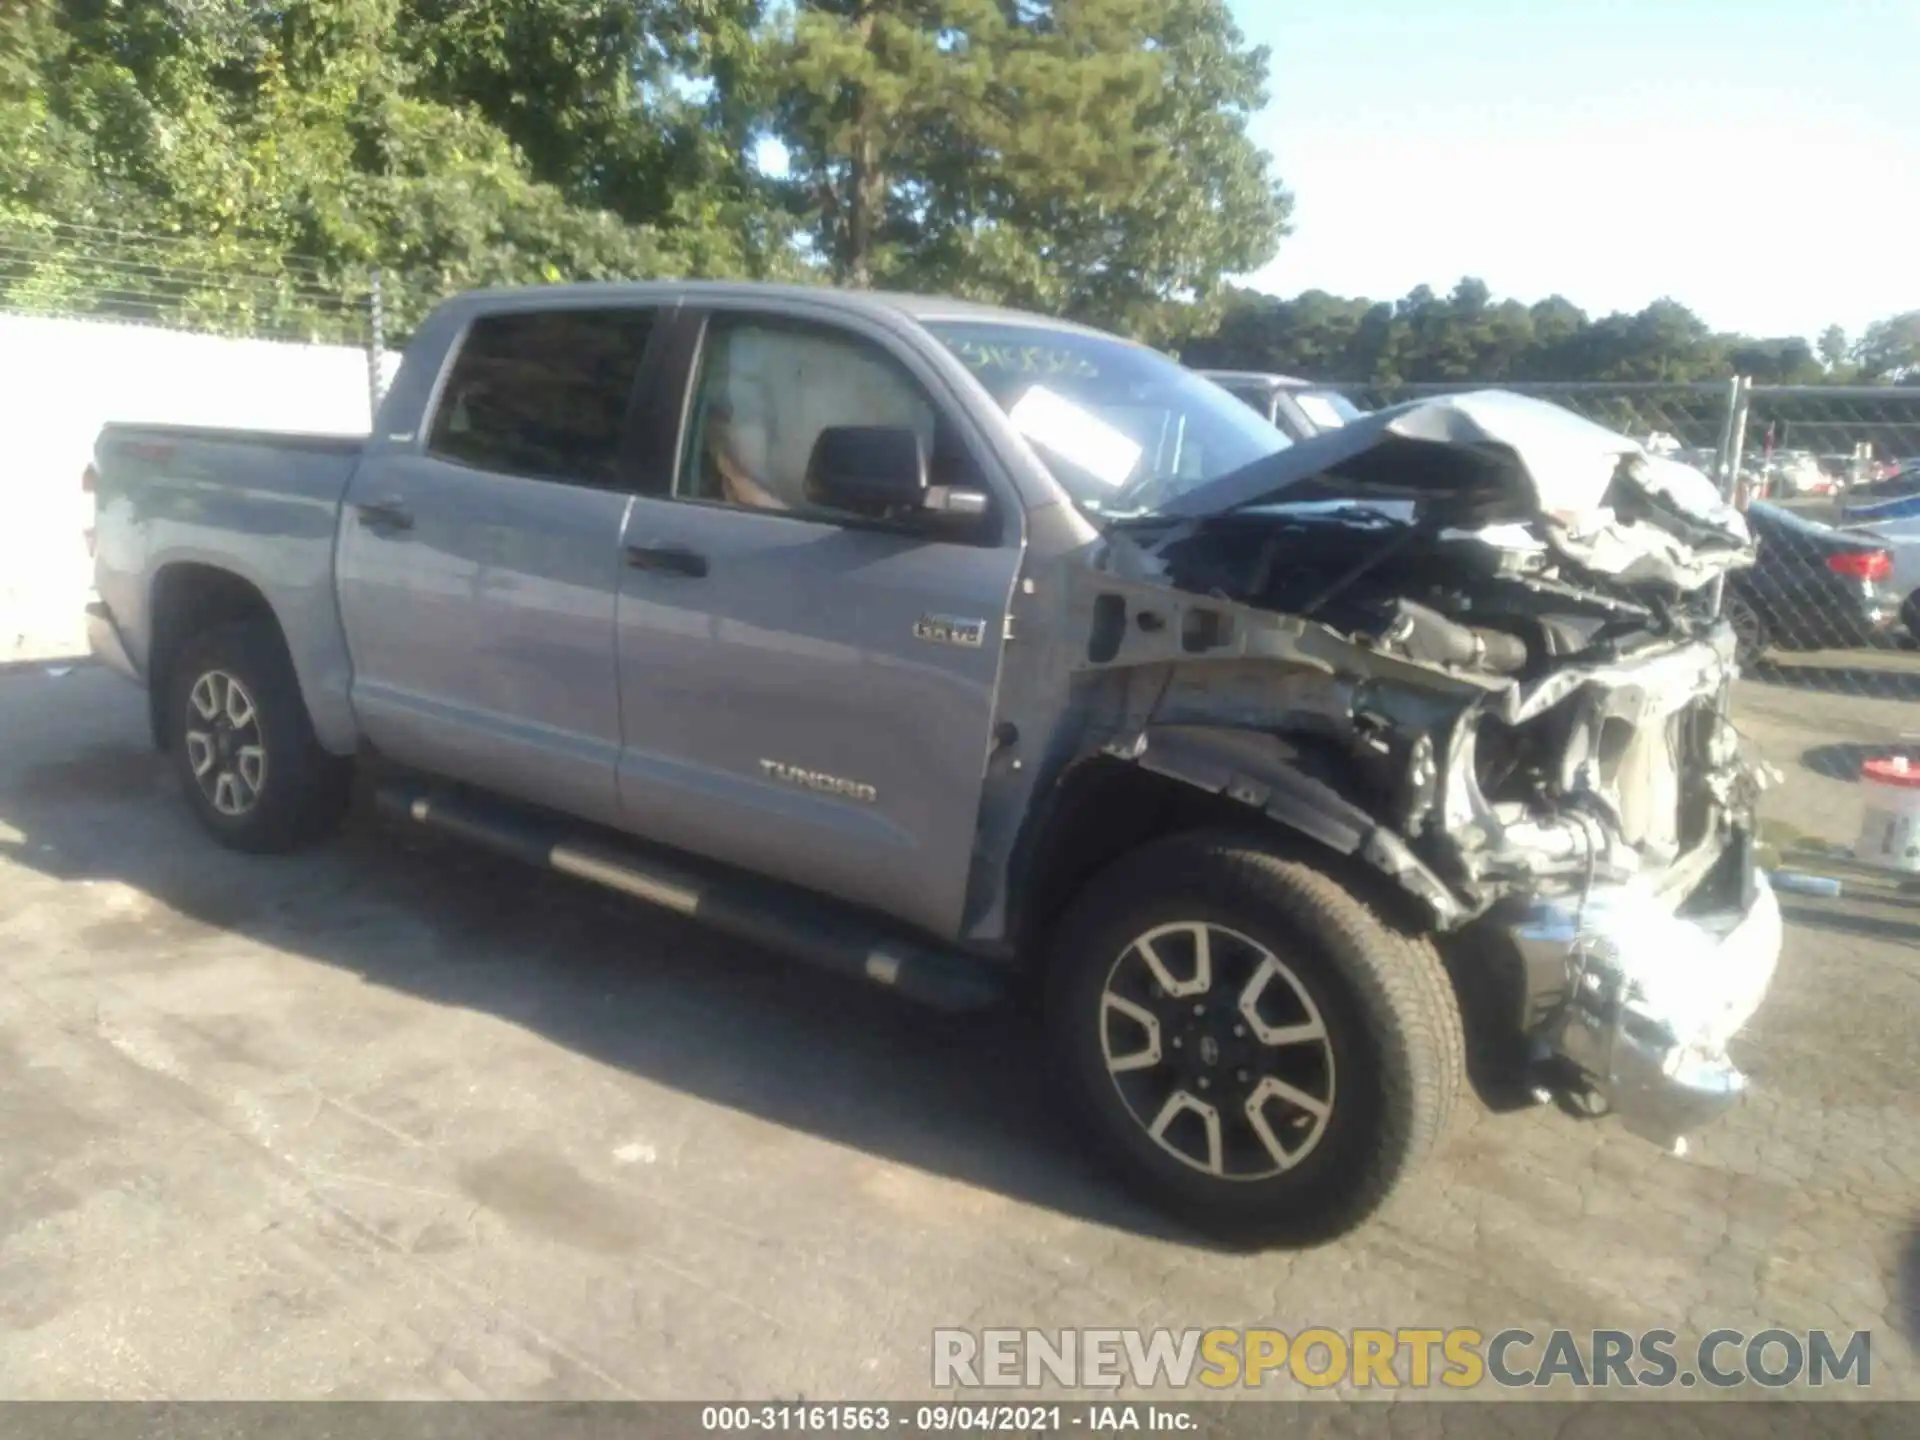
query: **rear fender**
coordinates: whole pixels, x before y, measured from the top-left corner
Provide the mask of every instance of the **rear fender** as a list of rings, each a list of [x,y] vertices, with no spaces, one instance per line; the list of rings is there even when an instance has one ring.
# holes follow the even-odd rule
[[[157,568],[148,603],[149,639],[148,672],[152,703],[157,707],[165,697],[167,666],[190,633],[207,625],[255,615],[271,619],[285,644],[319,744],[332,754],[351,755],[358,749],[358,727],[348,703],[350,667],[333,597],[330,551],[301,547],[280,547],[284,563],[282,572],[270,578],[238,556],[208,551],[179,551],[166,555]],[[195,603],[209,586],[232,595],[244,588],[257,602],[249,606]]]

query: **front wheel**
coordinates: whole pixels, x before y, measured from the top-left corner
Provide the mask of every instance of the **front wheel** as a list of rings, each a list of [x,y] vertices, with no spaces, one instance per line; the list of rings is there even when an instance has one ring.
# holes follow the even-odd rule
[[[277,629],[264,622],[239,622],[210,628],[187,641],[172,666],[167,706],[169,751],[182,777],[184,792],[199,821],[220,843],[236,850],[267,853],[298,849],[334,829],[347,808],[351,783],[351,762],[327,753],[317,742],[293,668]]]
[[[1127,1182],[1157,1207],[1216,1239],[1236,1244],[1313,1243],[1348,1232],[1375,1212],[1436,1145],[1446,1128],[1464,1073],[1464,1044],[1457,998],[1432,943],[1396,930],[1324,871],[1245,838],[1196,834],[1160,841],[1118,862],[1083,891],[1057,930],[1048,978],[1048,1024],[1062,1080],[1089,1137]]]

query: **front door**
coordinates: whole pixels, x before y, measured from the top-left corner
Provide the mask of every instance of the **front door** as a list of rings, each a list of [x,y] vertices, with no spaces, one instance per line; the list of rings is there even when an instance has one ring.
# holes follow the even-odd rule
[[[383,450],[362,467],[346,495],[338,559],[339,600],[353,663],[352,698],[363,732],[385,754],[428,770],[611,824],[617,817],[615,772],[621,739],[614,642],[622,528],[630,498],[626,464],[629,403],[655,321],[649,309],[548,308],[481,316],[463,338],[425,434],[412,449]]]
[[[1010,596],[1020,561],[1020,524],[1003,496],[980,534],[948,538],[816,508],[800,489],[819,432],[832,425],[907,425],[919,430],[934,459],[935,481],[984,488],[955,432],[909,367],[875,340],[828,324],[725,312],[708,321],[671,494],[637,497],[627,517],[618,618],[623,729],[619,793],[627,828],[755,871],[879,909],[940,934],[957,934],[965,897]]]

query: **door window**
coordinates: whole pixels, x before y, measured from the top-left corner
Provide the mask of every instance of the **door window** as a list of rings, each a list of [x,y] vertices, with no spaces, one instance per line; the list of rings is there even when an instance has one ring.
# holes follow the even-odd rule
[[[487,471],[602,488],[624,488],[618,460],[628,409],[639,367],[654,326],[653,311],[627,308],[538,311],[483,316],[474,322],[460,346],[429,432],[428,451],[437,457]]]
[[[816,442],[825,429],[843,426],[889,426],[913,429],[926,449],[932,484],[976,485],[965,450],[918,383],[893,358],[862,338],[823,327],[722,315],[711,320],[705,341],[677,492],[682,497],[743,506],[837,516],[806,498],[803,485]]]

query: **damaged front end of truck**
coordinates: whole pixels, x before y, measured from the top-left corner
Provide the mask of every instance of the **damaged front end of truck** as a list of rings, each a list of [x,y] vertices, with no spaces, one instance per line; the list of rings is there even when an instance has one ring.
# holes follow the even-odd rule
[[[1074,668],[1116,706],[1100,754],[1233,799],[1375,868],[1423,907],[1435,929],[1507,946],[1521,983],[1517,1018],[1535,1059],[1563,1090],[1666,1146],[1729,1105],[1745,1086],[1726,1046],[1762,1003],[1781,945],[1779,910],[1754,860],[1754,806],[1761,782],[1727,714],[1735,643],[1715,604],[1722,577],[1753,558],[1745,523],[1705,477],[1554,406],[1497,391],[1425,400],[1374,414],[1110,526],[1093,564],[1075,575],[1068,604],[1087,649]]]

